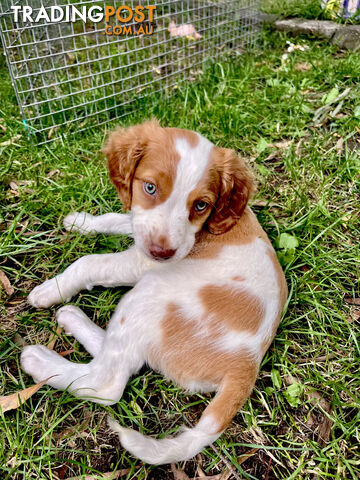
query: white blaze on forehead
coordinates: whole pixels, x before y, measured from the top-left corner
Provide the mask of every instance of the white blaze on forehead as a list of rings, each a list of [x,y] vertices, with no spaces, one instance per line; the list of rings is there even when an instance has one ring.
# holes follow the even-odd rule
[[[180,137],[175,140],[176,149],[180,156],[180,160],[178,164],[174,185],[171,194],[166,203],[170,204],[172,206],[176,203],[178,212],[181,208],[186,214],[186,204],[189,193],[194,190],[200,181],[209,165],[210,157],[210,152],[213,146],[213,145],[210,141],[198,134],[199,141],[195,147],[192,147],[186,139]]]

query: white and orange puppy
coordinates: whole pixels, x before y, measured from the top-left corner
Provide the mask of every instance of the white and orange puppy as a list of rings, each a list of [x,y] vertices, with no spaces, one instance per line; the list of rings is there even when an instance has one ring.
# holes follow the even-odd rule
[[[94,358],[89,364],[75,364],[42,346],[29,346],[24,349],[21,358],[22,368],[38,382],[50,377],[47,384],[59,389],[68,389],[75,395],[108,405],[120,399],[130,376],[136,373],[145,363],[189,391],[217,392],[197,425],[172,438],[157,440],[111,422],[111,426],[118,432],[123,446],[146,463],[161,464],[189,459],[218,438],[252,391],[260,363],[275,334],[287,296],[287,289],[283,273],[267,236],[246,203],[254,187],[251,175],[240,158],[231,150],[217,147],[197,133],[174,128],[162,128],[155,120],[125,129],[116,129],[109,137],[104,148],[111,176],[125,209],[132,208],[129,215],[111,213],[97,217],[84,213],[75,213],[65,218],[66,228],[88,233],[131,234],[135,240],[135,245],[122,253],[91,255],[79,259],[61,274],[37,287],[29,295],[30,304],[39,308],[46,308],[70,299],[82,289],[91,289],[94,285],[111,286],[127,285],[134,286],[120,301],[106,331],[98,327],[76,306],[64,306],[57,313],[58,324],[75,337]]]

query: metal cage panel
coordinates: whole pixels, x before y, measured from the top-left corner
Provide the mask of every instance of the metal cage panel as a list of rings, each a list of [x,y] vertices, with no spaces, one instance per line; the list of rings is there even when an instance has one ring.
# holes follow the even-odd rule
[[[152,22],[145,20],[140,24],[133,20],[125,25],[131,26],[134,34],[122,36],[104,34],[105,20],[97,23],[79,20],[73,23],[65,20],[58,23],[41,21],[37,23],[23,22],[21,17],[15,22],[11,5],[31,5],[35,17],[41,6],[74,6],[78,8],[94,6],[112,6],[116,9],[120,6],[117,1],[76,0],[0,0],[0,24],[2,41],[11,77],[26,129],[37,136],[39,143],[46,143],[66,133],[78,132],[90,127],[103,124],[135,111],[136,100],[152,93],[164,90],[168,92],[180,82],[194,80],[201,70],[201,64],[205,58],[217,58],[224,50],[242,49],[255,41],[259,25],[258,0],[157,0],[120,2],[133,8],[139,5],[156,5],[156,11]],[[153,35],[137,34],[140,25],[153,31]],[[173,25],[185,27],[185,30],[171,30]],[[113,24],[124,25],[118,19]]]

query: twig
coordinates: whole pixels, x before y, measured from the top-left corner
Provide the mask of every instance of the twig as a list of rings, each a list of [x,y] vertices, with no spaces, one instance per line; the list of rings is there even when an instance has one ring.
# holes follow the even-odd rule
[[[273,458],[269,457],[269,461],[267,467],[265,475],[264,480],[268,480],[269,476],[270,469],[272,461],[272,459]]]

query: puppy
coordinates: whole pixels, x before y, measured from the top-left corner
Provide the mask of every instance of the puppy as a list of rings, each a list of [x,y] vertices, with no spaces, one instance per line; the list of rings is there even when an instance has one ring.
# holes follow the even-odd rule
[[[98,327],[76,306],[64,306],[57,311],[57,323],[75,337],[94,358],[89,364],[75,364],[43,346],[27,346],[21,354],[22,368],[37,382],[46,379],[48,384],[58,389],[67,389],[75,395],[106,405],[119,401],[130,376],[135,374],[145,363],[189,391],[216,392],[215,397],[204,411],[198,424],[174,437],[157,440],[111,422],[111,426],[119,435],[122,445],[141,460],[151,464],[161,464],[189,459],[218,438],[252,391],[260,363],[275,334],[287,296],[285,279],[270,241],[246,203],[254,188],[252,176],[241,159],[231,150],[217,147],[198,133],[174,128],[162,128],[155,120],[125,129],[119,128],[110,134],[103,151],[108,160],[110,175],[125,210],[132,208],[130,214],[111,213],[97,217],[84,213],[75,213],[65,218],[65,227],[83,233],[129,234],[133,236],[135,245],[122,253],[83,256],[61,274],[35,288],[29,295],[29,304],[41,308],[68,301],[81,290],[99,285],[112,287],[122,285],[135,286],[120,301],[106,331]]]

